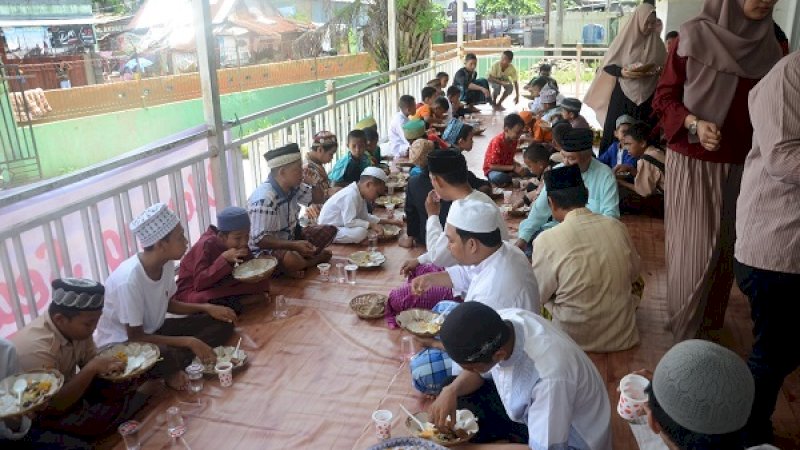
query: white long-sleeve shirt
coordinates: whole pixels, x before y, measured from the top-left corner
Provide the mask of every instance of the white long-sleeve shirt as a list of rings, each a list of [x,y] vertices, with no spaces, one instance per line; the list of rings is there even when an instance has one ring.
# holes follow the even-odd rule
[[[397,157],[407,157],[410,144],[405,137],[403,130],[403,125],[407,123],[410,120],[401,112],[397,112],[391,122],[389,130],[389,148],[393,155]]]
[[[605,384],[593,362],[566,334],[556,328],[546,319],[533,313],[517,309],[507,309],[498,312],[502,318],[512,323],[515,333],[514,347],[511,356],[493,367],[490,372],[508,416],[515,422],[527,424],[529,432],[529,447],[536,450],[543,449],[611,450],[610,405]]]
[[[354,182],[337,192],[329,199],[324,204],[319,214],[318,223],[322,225],[333,225],[339,228],[369,228],[370,223],[378,223],[381,219],[368,213],[366,202],[360,193],[357,182]]]
[[[541,312],[538,283],[531,266],[523,252],[514,245],[504,241],[500,248],[476,266],[465,266],[459,265],[446,268],[452,282],[454,294],[465,295],[465,301],[478,301],[497,310],[511,308],[518,308],[537,314]]]
[[[441,267],[450,267],[459,264],[452,255],[447,247],[448,243],[447,239],[440,221],[438,215],[432,215],[428,217],[426,224],[426,230],[427,252],[419,256],[417,260],[421,264],[434,264]],[[477,200],[490,204],[495,207],[498,226],[501,232],[501,236],[504,241],[509,238],[508,228],[500,210],[489,196],[482,192],[475,190],[464,198],[466,200]]]

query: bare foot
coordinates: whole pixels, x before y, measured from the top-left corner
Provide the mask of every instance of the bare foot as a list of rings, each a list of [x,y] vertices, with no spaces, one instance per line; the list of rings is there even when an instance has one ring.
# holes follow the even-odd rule
[[[168,377],[165,381],[166,386],[174,390],[178,391],[182,391],[186,390],[188,382],[188,377],[184,371],[178,371]]]

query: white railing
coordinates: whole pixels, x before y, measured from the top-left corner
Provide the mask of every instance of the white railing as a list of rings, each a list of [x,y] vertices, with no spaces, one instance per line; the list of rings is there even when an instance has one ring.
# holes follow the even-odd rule
[[[50,300],[50,281],[58,277],[79,276],[103,280],[123,261],[138,251],[138,244],[128,230],[128,223],[147,206],[158,201],[165,202],[178,213],[190,242],[194,242],[212,221],[216,208],[212,177],[220,175],[232,190],[234,204],[243,205],[252,189],[265,178],[269,170],[262,156],[267,150],[293,142],[307,149],[315,133],[325,129],[335,132],[342,140],[357,121],[368,115],[375,116],[382,138],[386,137],[399,95],[407,93],[417,95],[439,70],[452,74],[461,66],[454,50],[430,60],[399,68],[395,74],[379,74],[351,84],[337,86],[331,83],[325,93],[316,94],[243,118],[237,124],[226,124],[229,132],[241,124],[252,122],[290,107],[311,104],[325,98],[325,105],[291,119],[236,139],[225,136],[228,174],[217,174],[211,170],[208,128],[200,127],[111,161],[58,179],[45,181],[24,189],[0,192],[0,337],[11,334],[37,316]],[[240,150],[243,145],[249,146],[249,159],[245,161]],[[359,87],[362,91],[345,98],[336,97]],[[597,57],[581,55],[579,61],[587,61]],[[474,49],[485,53],[487,48]]]

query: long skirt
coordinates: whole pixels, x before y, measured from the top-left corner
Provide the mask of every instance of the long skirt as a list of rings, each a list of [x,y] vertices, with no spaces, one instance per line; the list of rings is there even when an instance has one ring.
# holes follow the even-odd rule
[[[657,118],[653,116],[652,101],[652,96],[640,105],[636,105],[634,102],[627,98],[621,88],[618,80],[611,95],[605,121],[603,125],[603,135],[600,143],[599,150],[601,154],[606,151],[611,144],[615,141],[614,133],[616,129],[616,120],[622,115],[627,114],[631,116],[635,119],[647,122],[651,127],[655,127],[657,123]]]
[[[704,331],[721,330],[734,277],[733,269],[735,234],[736,203],[741,183],[743,165],[706,162],[685,156],[672,150],[666,153],[665,188],[665,229],[668,278],[666,293],[670,327],[676,341],[704,336]]]

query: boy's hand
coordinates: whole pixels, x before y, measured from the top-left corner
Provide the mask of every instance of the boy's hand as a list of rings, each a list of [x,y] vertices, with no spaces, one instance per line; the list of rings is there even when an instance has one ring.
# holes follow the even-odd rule
[[[216,360],[216,355],[212,348],[206,344],[202,341],[196,338],[189,338],[190,340],[188,346],[189,349],[200,359],[203,364],[213,364]]]
[[[618,164],[613,170],[614,174],[618,177],[623,176],[628,176],[627,173],[631,176],[635,176],[636,172],[636,168],[628,164]]]
[[[310,219],[317,220],[319,215],[320,209],[319,205],[314,204],[307,206],[306,212],[306,216]]]
[[[222,255],[225,260],[232,264],[241,263],[245,257],[249,256],[250,253],[248,249],[235,248],[231,248],[223,252]]]
[[[218,305],[208,304],[206,311],[211,317],[217,320],[224,322],[231,323],[235,323],[237,318],[236,313],[230,308],[224,306]]]
[[[368,229],[371,230],[375,231],[379,236],[384,234],[384,230],[383,226],[378,223],[370,223]]]
[[[125,372],[126,364],[112,355],[98,355],[88,362],[88,366],[98,375],[104,375]]]

